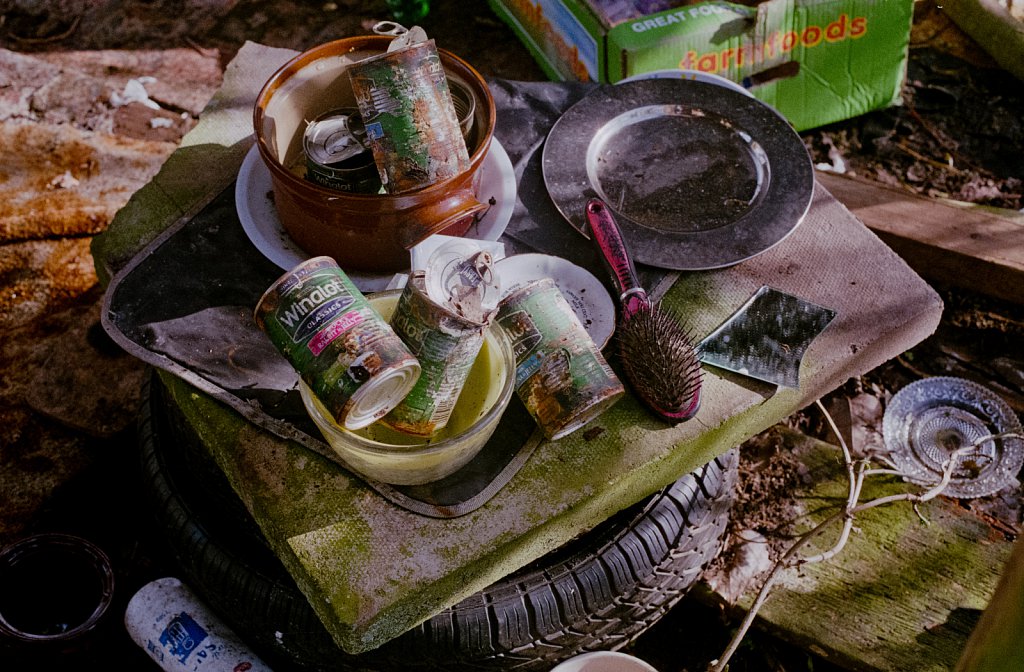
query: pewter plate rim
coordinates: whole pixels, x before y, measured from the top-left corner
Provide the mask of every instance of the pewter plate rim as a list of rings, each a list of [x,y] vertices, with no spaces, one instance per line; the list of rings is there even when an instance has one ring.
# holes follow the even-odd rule
[[[780,243],[800,224],[810,206],[814,188],[813,165],[803,141],[790,124],[772,108],[754,98],[722,86],[694,80],[655,78],[598,87],[563,113],[548,134],[542,152],[542,170],[548,193],[559,212],[575,229],[585,235],[585,202],[599,191],[589,175],[586,157],[594,140],[613,119],[641,107],[686,105],[705,110],[724,119],[758,143],[766,155],[771,175],[763,194],[748,210],[726,224],[707,231],[685,232],[658,229],[635,221],[610,205],[636,262],[673,270],[708,270],[731,266],[756,256]]]

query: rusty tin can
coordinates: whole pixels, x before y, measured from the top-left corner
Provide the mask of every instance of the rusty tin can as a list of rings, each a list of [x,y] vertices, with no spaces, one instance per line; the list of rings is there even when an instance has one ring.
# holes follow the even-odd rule
[[[339,425],[351,430],[362,428],[381,418],[401,402],[415,384],[420,374],[419,362],[389,325],[370,305],[368,301],[331,257],[315,257],[300,264],[280,277],[264,294],[256,306],[254,316],[257,324],[292,365]]]
[[[518,395],[549,440],[556,440],[585,425],[609,408],[623,396],[625,389],[552,279],[543,278],[514,291],[501,301],[496,319],[512,341],[516,359],[516,387]]]
[[[422,372],[419,380],[407,397],[381,421],[399,431],[418,436],[430,436],[446,426],[474,362],[483,344],[485,332],[489,322],[476,322],[465,318],[432,301],[425,285],[425,274],[421,271],[413,273],[403,291],[391,320],[391,326],[417,357],[421,365]]]
[[[460,130],[468,148],[475,143],[474,130],[474,122],[476,110],[476,99],[471,89],[457,81],[449,78],[448,85]]]
[[[409,192],[461,174],[470,168],[470,156],[457,118],[446,75],[433,40],[426,40],[362,60],[350,66],[348,70],[354,94],[367,131],[367,141],[371,148],[386,192],[392,195]]]
[[[380,190],[381,182],[372,151],[365,145],[365,131],[357,108],[338,108],[324,114],[309,122],[303,136],[303,145],[306,167],[306,178],[312,182],[335,190],[358,193],[376,193]]]

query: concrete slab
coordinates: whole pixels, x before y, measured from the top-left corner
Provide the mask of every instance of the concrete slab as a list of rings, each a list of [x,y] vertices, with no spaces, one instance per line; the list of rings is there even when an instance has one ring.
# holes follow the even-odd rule
[[[338,644],[352,654],[369,650],[533,560],[806,405],[852,377],[859,376],[925,339],[937,326],[943,305],[936,293],[897,256],[819,185],[806,220],[781,244],[754,259],[725,270],[684,274],[665,297],[668,303],[691,318],[699,337],[711,331],[765,283],[838,311],[838,317],[805,353],[799,390],[780,389],[707,368],[703,406],[696,419],[673,428],[658,421],[630,395],[583,431],[539,446],[521,471],[486,505],[461,518],[437,519],[419,516],[391,504],[340,467],[300,446],[261,431],[237,414],[167,375],[173,397],[195,428]],[[196,127],[150,185],[141,190],[92,248],[104,279],[177,218],[188,214],[232,180],[247,147],[251,106],[261,84],[290,53],[248,43],[228,68],[222,88]]]

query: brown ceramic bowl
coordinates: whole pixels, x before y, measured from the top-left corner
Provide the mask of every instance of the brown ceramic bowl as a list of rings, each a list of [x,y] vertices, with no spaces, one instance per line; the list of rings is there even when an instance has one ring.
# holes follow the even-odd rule
[[[409,266],[408,249],[434,233],[461,236],[473,222],[473,215],[487,207],[475,198],[482,166],[493,136],[496,115],[493,98],[483,77],[467,63],[446,50],[438,49],[447,77],[469,89],[476,99],[474,124],[467,143],[472,165],[463,173],[415,191],[395,195],[351,193],[330,189],[304,179],[302,167],[293,172],[289,167],[305,165],[301,139],[307,122],[334,108],[356,106],[346,70],[353,62],[384,52],[392,38],[387,36],[364,36],[335,40],[301,53],[281,67],[262,87],[254,108],[254,128],[258,152],[271,173],[275,203],[282,225],[295,243],[312,256],[331,256],[345,269],[382,272],[403,270]]]

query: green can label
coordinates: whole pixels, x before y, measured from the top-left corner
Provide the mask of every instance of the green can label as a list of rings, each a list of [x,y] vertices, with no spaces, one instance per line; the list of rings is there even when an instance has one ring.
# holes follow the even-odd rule
[[[309,278],[309,291],[293,304],[280,306],[275,317],[290,335],[292,344],[304,343],[314,357],[319,355],[337,336],[363,321],[363,315],[357,311],[346,312],[353,304],[355,300],[338,277],[325,273],[318,277],[314,275]],[[329,325],[331,329],[324,329]]]
[[[420,436],[430,436],[446,426],[474,362],[483,344],[487,324],[470,321],[459,316],[431,301],[424,286],[424,278],[422,272],[413,274],[403,291],[391,321],[392,327],[417,357],[422,369],[421,377],[406,398],[383,419],[384,423],[399,431]]]
[[[500,305],[497,320],[511,340],[516,358],[516,390],[524,404],[550,440],[558,439],[586,424],[612,405],[624,394],[625,389],[554,282],[546,278],[525,286],[506,297]]]
[[[385,189],[390,194],[404,193],[459,175],[470,168],[470,158],[452,99],[443,66],[432,39],[357,62],[349,68],[351,83],[366,130],[367,141],[371,148]]]
[[[378,314],[331,257],[316,257],[301,264],[278,279],[264,294],[255,310],[255,320],[339,424],[353,430],[371,423],[391,410],[408,393],[419,374],[419,363],[389,325]]]

